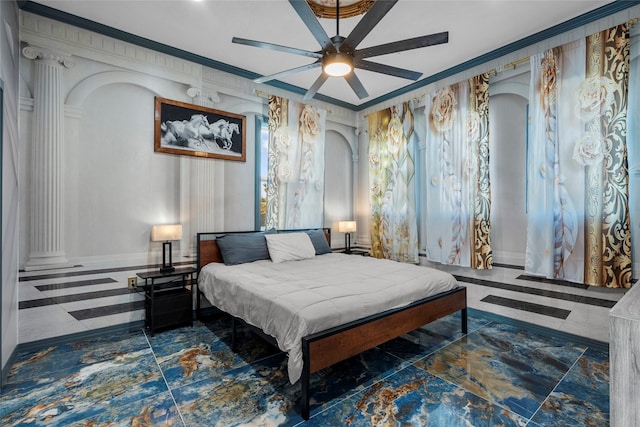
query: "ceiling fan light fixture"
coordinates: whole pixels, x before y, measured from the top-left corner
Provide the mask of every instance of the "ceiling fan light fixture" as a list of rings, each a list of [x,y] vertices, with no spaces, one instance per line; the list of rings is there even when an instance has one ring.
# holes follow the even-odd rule
[[[323,71],[327,74],[334,77],[341,77],[346,75],[350,73],[353,69],[353,58],[349,55],[345,53],[338,52],[336,53],[327,54],[323,59]]]

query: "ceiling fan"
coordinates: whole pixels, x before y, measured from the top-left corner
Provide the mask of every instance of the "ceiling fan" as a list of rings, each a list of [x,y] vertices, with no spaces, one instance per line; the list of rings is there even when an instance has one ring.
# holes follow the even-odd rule
[[[359,44],[399,0],[376,0],[364,15],[350,34],[345,38],[339,34],[340,5],[338,0],[336,0],[336,35],[329,38],[306,0],[289,0],[289,2],[321,46],[321,51],[311,51],[264,42],[235,37],[231,38],[233,43],[268,49],[305,56],[316,59],[315,62],[258,78],[253,82],[262,83],[298,72],[322,67],[322,73],[304,95],[304,101],[312,98],[329,77],[344,77],[359,99],[369,97],[368,93],[354,72],[354,68],[362,69],[412,80],[418,80],[422,73],[366,60],[366,58],[440,44],[448,42],[448,32],[437,33],[360,49],[356,49]]]

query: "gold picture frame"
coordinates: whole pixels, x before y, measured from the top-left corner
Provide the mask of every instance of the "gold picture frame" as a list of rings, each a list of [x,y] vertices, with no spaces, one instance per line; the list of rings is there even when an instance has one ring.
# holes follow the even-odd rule
[[[347,18],[363,14],[369,10],[373,4],[375,0],[342,0],[340,3],[340,19]],[[323,0],[307,0],[307,2],[316,16],[319,18],[325,18],[336,19],[336,7],[335,0],[331,1]]]

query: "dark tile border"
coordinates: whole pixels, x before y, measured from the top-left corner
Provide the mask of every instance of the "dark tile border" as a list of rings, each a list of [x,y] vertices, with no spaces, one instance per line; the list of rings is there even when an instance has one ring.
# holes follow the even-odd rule
[[[517,279],[537,282],[541,283],[545,283],[577,288],[586,289],[593,287],[603,289],[614,289],[616,288],[611,288],[594,286],[566,281],[565,280],[551,279],[546,278],[538,276],[528,275],[519,275]],[[639,279],[631,279],[631,285],[635,284]]]
[[[34,287],[40,291],[49,291],[53,290],[66,289],[76,287],[95,285],[111,283],[116,283],[117,281],[111,278],[102,278],[98,279],[94,279],[69,282],[58,283],[43,285],[37,285]]]
[[[145,301],[134,301],[125,303],[80,310],[68,312],[69,314],[79,321],[99,317],[122,313],[127,312],[131,312],[144,309],[145,305]]]
[[[517,292],[574,302],[601,307],[612,308],[618,301],[584,296],[573,294],[537,288],[531,287],[492,281],[456,275],[454,275],[457,281],[504,290]]]
[[[45,274],[41,275],[25,276],[19,278],[19,282],[31,281],[55,278],[61,278],[79,276],[87,275],[108,273],[134,270],[149,270],[161,267],[161,264],[151,265],[132,266],[113,268],[109,268],[92,270]],[[191,266],[195,267],[195,260],[193,261],[186,261],[173,263],[174,266]]]
[[[515,278],[520,280],[535,281],[535,282],[551,284],[563,286],[584,289],[590,288],[588,285],[571,282],[563,280],[554,279],[550,279],[538,276],[529,275],[521,275]]]
[[[572,311],[543,305],[517,300],[492,295],[488,295],[480,301],[484,302],[524,311],[535,313],[565,320]]]
[[[100,298],[115,296],[125,295],[137,292],[127,288],[119,288],[121,289],[116,289],[82,293],[63,296],[50,297],[41,299],[29,300],[19,302],[19,309],[25,309],[72,302],[82,301]]]
[[[505,268],[509,269],[524,270],[524,266],[514,265],[509,264],[495,263],[495,262],[491,265],[494,267]]]

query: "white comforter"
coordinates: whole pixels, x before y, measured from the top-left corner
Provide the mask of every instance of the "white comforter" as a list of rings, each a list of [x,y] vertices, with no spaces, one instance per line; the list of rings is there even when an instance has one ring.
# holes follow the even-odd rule
[[[301,376],[303,362],[302,357],[301,340],[304,336],[390,309],[403,306],[419,299],[455,288],[458,284],[450,274],[427,267],[359,256],[331,253],[304,260],[275,263],[269,260],[230,266],[219,263],[211,263],[203,268],[199,276],[199,288],[213,305],[259,328],[276,339],[280,349],[288,353],[288,371],[290,382],[295,383]]]

